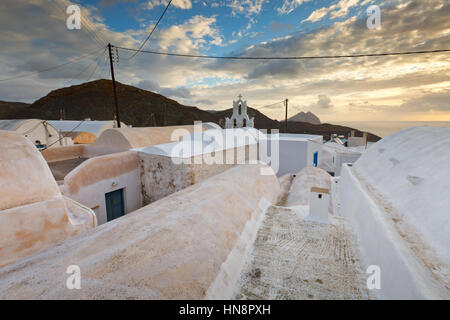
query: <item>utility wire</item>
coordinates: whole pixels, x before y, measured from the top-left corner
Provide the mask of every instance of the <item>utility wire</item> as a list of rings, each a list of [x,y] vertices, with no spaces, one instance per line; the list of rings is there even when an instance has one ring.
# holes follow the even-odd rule
[[[2,79],[0,79],[0,82],[23,78],[31,76],[50,71],[57,69],[64,66],[83,59],[93,55],[96,54],[102,50],[106,47],[103,47],[91,53],[85,54],[79,57],[70,59],[70,60],[66,62],[56,66],[45,69],[35,72],[30,73],[25,75],[20,75],[8,78]]]
[[[81,23],[86,27],[84,28],[83,28],[89,35],[98,45],[102,47],[106,45],[107,41],[97,32],[95,31],[95,27],[92,26],[87,18],[85,18],[84,14],[81,14]],[[66,1],[62,0],[63,1],[55,0],[51,0],[50,3],[57,9],[62,10],[65,14],[66,12],[67,6],[71,4]],[[63,3],[64,1],[65,5]]]
[[[281,103],[283,103],[286,101],[284,100],[268,105],[257,108],[254,109],[262,109],[271,107]]]
[[[100,58],[105,54],[106,50],[106,47],[105,50],[101,53],[100,54],[97,58],[90,63],[84,68],[75,76],[72,79],[65,83],[62,87],[66,87],[73,82],[73,81],[79,77],[86,71],[95,63],[100,63],[99,57]]]
[[[49,148],[55,144],[59,142],[66,137],[81,125],[85,120],[81,120],[76,126],[64,135],[63,135],[57,140],[52,143],[44,148],[40,150],[41,152]]]
[[[116,48],[124,50],[146,53],[158,55],[181,57],[192,58],[217,59],[242,60],[297,60],[320,59],[330,59],[351,58],[370,57],[393,56],[406,55],[439,53],[450,52],[450,49],[427,50],[421,51],[392,52],[386,53],[362,54],[337,55],[315,56],[307,56],[271,57],[259,57],[237,56],[217,56],[203,55],[185,54],[162,52],[145,50],[128,48],[124,47],[115,46]]]
[[[98,70],[99,64],[101,61],[101,57],[103,56],[100,56],[98,60],[99,61],[95,60],[95,67],[91,74],[90,74],[88,78],[85,82],[89,82],[96,72]],[[106,48],[105,51],[104,50],[103,55],[106,51]]]
[[[103,66],[100,71],[99,76],[101,78],[102,78],[104,71],[109,60],[108,56],[106,56]]]
[[[167,5],[163,12],[159,18],[157,22],[150,33],[147,37],[143,42],[139,48],[132,56],[127,59],[130,60],[136,56],[142,49],[153,33],[156,29],[160,22],[164,16],[166,12],[170,6],[172,2],[172,0],[170,0]]]

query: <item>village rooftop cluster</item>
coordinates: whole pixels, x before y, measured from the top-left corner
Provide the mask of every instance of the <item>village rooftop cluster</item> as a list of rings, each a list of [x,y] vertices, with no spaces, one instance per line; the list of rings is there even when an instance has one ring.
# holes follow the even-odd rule
[[[247,116],[247,102],[240,96],[233,103],[233,115],[225,120],[224,130],[214,123],[161,127],[131,127],[124,123],[118,128],[117,121],[0,120],[0,139],[2,143],[0,179],[0,298],[41,299],[449,299],[449,253],[448,245],[450,197],[448,155],[450,151],[450,128],[417,127],[403,130],[374,143],[368,142],[366,133],[361,137],[332,135],[329,142],[319,135],[267,133],[254,128],[254,120]],[[68,270],[76,270],[76,286],[67,285]]]

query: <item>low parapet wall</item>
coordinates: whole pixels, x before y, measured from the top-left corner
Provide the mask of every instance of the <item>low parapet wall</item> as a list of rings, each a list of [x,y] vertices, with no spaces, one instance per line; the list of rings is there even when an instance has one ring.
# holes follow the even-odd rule
[[[371,265],[380,267],[381,288],[372,290],[375,297],[382,299],[449,299],[448,289],[444,288],[444,283],[436,279],[417,257],[412,249],[404,239],[405,235],[400,234],[396,226],[397,220],[390,215],[389,206],[376,196],[372,191],[349,165],[343,165],[341,177],[339,181],[339,188],[341,212],[350,222],[358,238],[362,259],[362,265],[365,270]]]
[[[92,211],[67,198],[59,196],[49,200],[6,210],[0,211],[0,267],[4,266],[48,248],[60,244],[70,238],[96,226],[97,222],[95,215]]]
[[[61,161],[73,159],[86,157],[85,145],[73,145],[71,146],[67,146],[55,147],[47,149],[42,151],[42,155],[48,164],[49,163]]]
[[[62,196],[47,164],[38,150],[28,139],[17,133],[0,131],[0,142],[3,147],[0,157],[0,267],[8,264],[60,243],[69,238],[80,233],[85,230],[96,226],[95,213],[74,203]]]
[[[131,151],[118,153],[91,158],[87,160],[70,172],[64,179],[64,184],[61,188],[64,195],[92,209],[97,216],[99,226],[107,221],[107,214],[105,196],[106,193],[122,189],[124,190],[124,206],[125,214],[136,210],[142,206],[142,196],[140,176],[141,176],[137,152]]]
[[[246,254],[256,235],[258,223],[262,218],[267,207],[277,199],[280,188],[275,175],[261,175],[260,170],[266,165],[241,165],[158,201],[135,212],[94,229],[89,232],[30,258],[0,269],[0,298],[38,299],[177,299],[230,298]],[[70,290],[66,289],[67,266],[78,265],[81,273],[81,290]]]

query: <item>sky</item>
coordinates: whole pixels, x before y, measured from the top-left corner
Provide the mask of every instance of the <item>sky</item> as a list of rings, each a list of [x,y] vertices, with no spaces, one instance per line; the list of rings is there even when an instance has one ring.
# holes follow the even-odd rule
[[[250,106],[275,119],[281,120],[284,116],[284,107],[280,100],[289,99],[289,115],[310,111],[318,115],[323,122],[344,121],[450,121],[450,53],[329,60],[218,60],[171,57],[141,53],[130,59],[133,52],[119,49],[119,62],[115,65],[116,81],[163,94],[186,105],[196,106],[205,110],[221,110],[231,108],[233,100],[241,93]],[[144,47],[145,50],[189,54],[260,57],[283,56],[314,56],[450,49],[450,2],[445,0],[422,0],[418,1],[396,0],[277,0],[173,0],[159,26]],[[20,0],[2,0],[0,4],[0,100],[32,102],[56,89],[102,78],[110,78],[109,67],[104,46],[108,43],[121,47],[138,48],[154,26],[169,0]],[[69,30],[66,24],[69,14],[65,11],[73,3],[81,8],[82,25],[80,30]],[[367,9],[373,5],[380,7],[381,24],[379,29],[369,29]],[[54,70],[36,73],[67,62],[71,62]],[[1,80],[24,75],[20,78],[6,81]]]

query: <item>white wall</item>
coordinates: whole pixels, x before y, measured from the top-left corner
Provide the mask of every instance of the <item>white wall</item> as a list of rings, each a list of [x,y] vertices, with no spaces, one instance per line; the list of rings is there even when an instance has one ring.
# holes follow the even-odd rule
[[[346,163],[350,163],[352,164],[356,162],[361,156],[361,154],[359,153],[347,153],[343,152],[335,151],[333,156],[334,158],[334,166],[335,176],[340,176],[341,174],[342,165]]]
[[[258,165],[241,165],[190,187],[128,215],[98,227],[94,232],[90,232],[32,257],[27,262],[0,269],[0,299],[95,299],[179,299],[196,300],[208,298],[230,299],[248,250],[255,237],[258,222],[262,219],[269,204],[275,203],[280,190],[279,183],[274,174],[261,176],[260,170],[269,168]],[[71,264],[79,265],[82,273],[82,290],[69,290],[64,286],[68,276],[64,269]],[[217,205],[223,199],[227,200],[227,205]]]
[[[79,166],[70,172],[64,179],[64,184],[61,188],[63,194],[87,207],[91,208],[96,214],[99,225],[107,222],[106,203],[105,194],[120,189],[124,189],[124,204],[125,214],[132,212],[138,209],[142,206],[142,198],[139,160],[136,152],[125,152],[92,158],[84,162]]]
[[[324,222],[322,223],[328,222],[328,217],[330,201],[330,195],[327,193],[315,192],[311,191],[309,204],[310,206],[310,213],[307,220],[317,221],[318,222]]]
[[[82,187],[76,194],[67,194],[63,186],[62,188],[63,194],[91,209],[95,212],[99,225],[106,223],[107,221],[106,205],[105,194],[114,191],[121,189],[124,189],[124,199],[125,215],[140,208],[142,202],[140,180],[140,170],[136,169],[136,170],[111,178],[106,178],[94,184]]]
[[[339,190],[341,214],[349,220],[357,236],[362,259],[361,263],[364,271],[371,265],[379,265],[381,272],[381,290],[371,290],[377,298],[386,299],[449,299],[448,290],[442,289],[443,283],[437,283],[431,274],[418,260],[397,230],[393,221],[389,215],[354,174],[352,167],[344,165],[339,183]]]
[[[59,133],[54,127],[47,123],[44,125],[42,120],[32,119],[31,120],[27,120],[21,123],[15,131],[18,133],[22,134],[30,140],[34,145],[36,140],[40,140],[41,144],[48,145],[55,143],[52,147],[61,145],[55,142],[59,139]]]
[[[280,134],[279,137],[279,159],[278,157],[279,169],[276,176],[280,177],[286,174],[296,174],[304,168],[313,166],[313,159],[315,151],[319,153],[318,163],[320,163],[321,156],[322,138],[321,136],[308,136],[296,134]],[[271,153],[272,153],[271,139],[275,139],[271,135],[267,135],[268,141],[265,139],[260,139],[260,143],[267,143],[268,154],[272,157]],[[274,170],[277,169],[272,165],[271,165]],[[260,148],[260,154],[262,151],[261,146]]]

